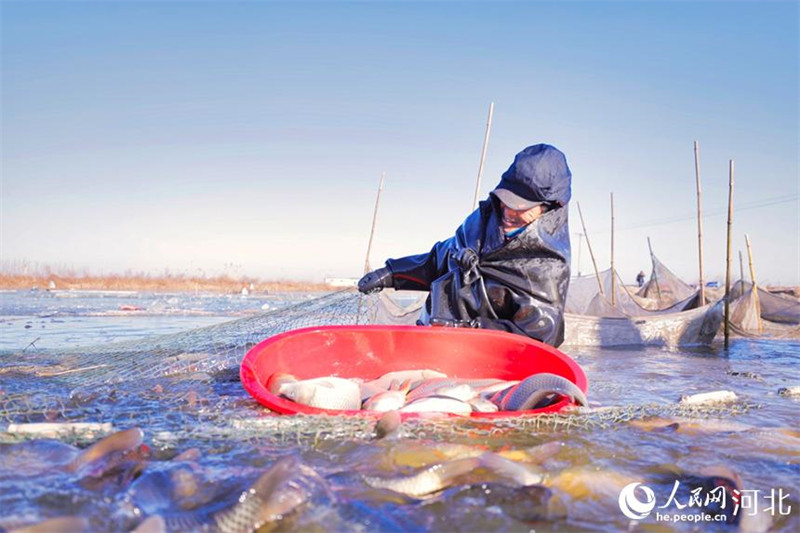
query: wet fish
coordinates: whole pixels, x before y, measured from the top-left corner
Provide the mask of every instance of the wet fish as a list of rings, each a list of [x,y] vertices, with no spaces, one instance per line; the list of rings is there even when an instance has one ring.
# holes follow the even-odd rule
[[[331,376],[306,380],[282,383],[278,388],[279,393],[295,402],[312,407],[324,409],[347,410],[359,410],[361,406],[361,394],[359,385],[352,380]]]
[[[499,409],[497,405],[489,400],[485,398],[479,396],[468,400],[468,402],[474,412],[497,412]]]
[[[715,391],[690,395],[685,395],[681,396],[679,403],[683,405],[703,405],[719,403],[727,403],[736,401],[738,397],[733,391],[721,390],[719,391]]]
[[[288,373],[276,372],[271,375],[267,380],[266,385],[267,389],[274,395],[281,395],[280,389],[285,384],[295,383],[299,381],[296,377]]]
[[[440,491],[447,487],[452,485],[457,478],[470,472],[480,466],[480,457],[469,457],[436,464],[425,468],[415,474],[404,476],[382,477],[365,476],[364,481],[374,488],[380,488],[387,489],[414,497],[423,497]]]
[[[408,393],[408,401],[411,402],[429,396],[444,396],[463,401],[467,401],[478,396],[478,392],[468,384],[460,381],[449,378],[438,378],[424,381]]]
[[[539,373],[531,376],[522,381],[511,390],[501,401],[500,410],[526,410],[534,408],[543,400],[551,394],[556,394],[570,398],[574,402],[583,406],[587,405],[588,401],[584,393],[575,384],[564,377],[549,373]]]
[[[469,456],[453,459],[428,466],[413,474],[403,476],[381,477],[368,476],[364,477],[366,483],[375,488],[384,488],[410,496],[419,498],[438,492],[455,484],[459,478],[481,467],[485,468],[497,476],[517,486],[525,486],[532,485],[542,482],[542,475],[530,465],[516,462],[491,452],[483,452],[470,447],[467,452]],[[477,452],[481,455],[471,455]]]
[[[561,452],[565,447],[565,443],[561,441],[553,441],[535,446],[521,449],[504,450],[497,453],[503,457],[519,462],[540,464]]]
[[[558,489],[577,500],[616,501],[622,489],[631,483],[642,481],[622,473],[610,470],[605,470],[583,466],[576,466],[565,469],[553,476],[546,478],[544,484],[549,487]]]
[[[214,524],[221,533],[235,533],[256,531],[269,523],[279,521],[296,510],[311,499],[316,490],[327,490],[327,485],[324,479],[309,467],[304,465],[295,457],[284,457],[275,462],[268,471],[261,475],[250,489],[243,492],[236,503],[231,507],[213,514]]]
[[[447,413],[468,416],[472,411],[472,406],[465,402],[450,397],[442,396],[428,396],[407,404],[398,411],[404,413]]]
[[[419,381],[436,378],[447,378],[446,374],[430,369],[422,369],[420,370],[410,370],[389,372],[374,380],[367,382],[368,385],[377,387],[381,389],[388,390],[391,385],[394,381],[401,382],[409,380],[413,383]]]
[[[393,385],[388,391],[379,392],[363,403],[363,409],[381,412],[392,411],[398,410],[405,405],[408,392],[410,385],[410,381],[406,380],[403,384],[397,386]]]
[[[120,431],[102,439],[85,450],[67,465],[67,470],[83,475],[98,477],[118,463],[121,457],[138,449],[143,443],[144,434],[140,428],[133,428]]]
[[[527,486],[541,483],[543,479],[541,473],[528,464],[517,462],[494,453],[487,452],[479,457],[481,466],[485,467],[497,475],[513,483],[518,486]]]
[[[486,380],[477,380],[469,383],[477,392],[483,396],[488,397],[496,393],[510,388],[519,383],[519,380],[511,380],[511,381],[495,379],[488,379]]]
[[[538,485],[516,487],[494,482],[462,486],[457,489],[458,501],[473,500],[483,501],[483,507],[500,507],[506,515],[523,522],[530,522],[556,519],[566,516],[566,507],[560,499],[551,489]]]
[[[785,387],[781,388],[777,391],[779,396],[796,397],[800,396],[800,386],[795,386],[791,387]]]
[[[396,435],[400,428],[402,421],[400,414],[396,411],[389,411],[382,415],[375,427],[376,438],[380,439],[390,437]]]

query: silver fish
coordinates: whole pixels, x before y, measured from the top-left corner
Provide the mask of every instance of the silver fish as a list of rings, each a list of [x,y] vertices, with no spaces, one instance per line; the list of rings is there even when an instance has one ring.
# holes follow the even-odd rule
[[[543,477],[540,472],[535,469],[530,465],[511,460],[494,453],[487,452],[479,457],[481,465],[490,470],[497,475],[510,481],[519,486],[527,486],[542,483]]]
[[[109,464],[119,459],[120,456],[138,449],[142,445],[144,434],[140,428],[132,428],[127,430],[120,431],[102,439],[85,450],[66,466],[69,472],[76,472],[82,475],[98,476],[110,468]]]
[[[379,439],[396,436],[401,426],[402,422],[400,414],[396,411],[389,411],[382,415],[376,424],[375,428],[376,438]]]
[[[261,475],[251,488],[243,492],[237,502],[230,508],[220,511],[213,515],[213,520],[220,533],[235,533],[256,531],[268,524],[280,520],[300,507],[311,499],[315,490],[328,489],[325,480],[310,468],[301,464],[296,457],[283,457],[272,465],[268,471]]]
[[[517,385],[500,401],[500,410],[526,410],[534,408],[538,403],[551,394],[557,394],[571,398],[574,402],[584,406],[589,403],[585,395],[575,384],[564,377],[549,373],[541,373],[530,376]]]
[[[398,411],[405,413],[416,412],[431,412],[448,413],[467,416],[472,412],[472,406],[465,402],[453,398],[442,396],[428,396],[407,404]]]
[[[480,397],[473,398],[468,401],[474,412],[497,412],[499,409],[497,405],[486,398]]]
[[[359,410],[361,406],[361,392],[358,384],[347,379],[330,376],[292,382],[288,382],[281,384],[278,390],[281,394],[295,402],[312,407],[324,409],[349,410]]]
[[[393,382],[402,382],[409,380],[413,382],[436,378],[446,378],[446,374],[433,370],[425,369],[419,370],[395,371],[382,375],[380,378],[367,382],[368,385],[375,386],[387,391]]]
[[[681,396],[679,403],[683,405],[706,405],[710,404],[735,402],[739,397],[732,391],[721,390],[691,395],[685,395]]]
[[[427,467],[416,473],[408,476],[380,477],[365,477],[364,481],[369,485],[375,488],[383,488],[418,498],[440,491],[452,485],[455,479],[472,471],[480,465],[480,459],[476,457],[469,457],[440,463]]]
[[[425,380],[407,394],[408,401],[411,402],[429,396],[445,396],[457,399],[463,401],[467,401],[477,396],[478,392],[468,384],[451,378],[436,378],[438,379]]]
[[[390,390],[376,394],[363,403],[363,409],[381,412],[395,411],[403,407],[406,402],[406,391],[400,390]]]

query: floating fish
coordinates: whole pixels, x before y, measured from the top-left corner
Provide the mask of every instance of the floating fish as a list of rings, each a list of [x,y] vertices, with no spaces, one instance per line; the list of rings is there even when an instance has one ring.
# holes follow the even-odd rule
[[[315,491],[328,489],[325,480],[309,467],[301,464],[296,457],[284,457],[275,462],[268,471],[261,475],[251,487],[242,493],[237,502],[231,507],[213,514],[214,524],[221,533],[234,533],[256,531],[270,523],[281,520],[304,504],[310,501]]]
[[[452,485],[457,478],[470,472],[480,466],[480,459],[476,457],[469,457],[436,464],[425,468],[417,473],[405,476],[379,477],[365,476],[364,480],[367,484],[375,488],[382,488],[387,489],[414,497],[423,497],[440,491],[447,487]]]
[[[583,406],[587,405],[588,401],[584,393],[575,384],[564,377],[549,373],[540,373],[529,377],[519,383],[506,395],[502,399],[500,405],[501,410],[523,410],[534,409],[541,402],[553,393],[570,398],[573,402]]]
[[[785,387],[781,388],[777,391],[779,396],[796,397],[800,396],[800,386],[794,386],[790,387]]]
[[[480,456],[480,465],[490,470],[495,474],[513,483],[518,486],[527,486],[541,483],[543,478],[541,473],[528,464],[517,462],[494,453],[486,452]]]
[[[306,380],[281,383],[278,389],[279,393],[295,402],[315,408],[341,410],[359,410],[361,406],[361,394],[359,385],[352,380],[330,376]]]
[[[375,427],[376,438],[380,439],[390,437],[396,435],[398,432],[402,422],[400,414],[396,411],[389,411],[382,415]]]
[[[368,476],[364,477],[365,482],[372,487],[387,489],[417,498],[423,497],[443,490],[454,485],[459,478],[481,467],[485,468],[501,478],[511,482],[516,486],[527,486],[542,482],[542,476],[529,465],[518,463],[491,452],[477,452],[481,454],[454,459],[428,466],[413,474],[403,476],[381,477]]]
[[[99,477],[119,463],[122,457],[137,450],[143,443],[144,434],[140,428],[132,428],[127,430],[119,431],[102,439],[88,448],[77,457],[67,466],[67,470],[84,476]]]
[[[721,403],[728,403],[736,401],[738,397],[733,391],[721,390],[719,391],[715,391],[690,395],[685,395],[681,396],[679,403],[683,405],[703,405]]]
[[[522,522],[529,522],[558,519],[566,516],[566,507],[557,495],[549,488],[538,485],[515,487],[500,483],[492,482],[467,485],[454,490],[459,490],[453,495],[457,495],[458,501],[483,501],[483,507],[500,507],[506,515]]]

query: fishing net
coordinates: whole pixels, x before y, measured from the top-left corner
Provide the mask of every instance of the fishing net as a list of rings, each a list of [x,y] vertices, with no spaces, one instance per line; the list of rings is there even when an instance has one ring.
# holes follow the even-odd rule
[[[662,303],[660,307],[668,307],[680,301],[690,298],[694,294],[695,289],[684,282],[672,272],[660,261],[653,254],[652,258],[653,266],[650,278],[638,292],[639,296],[657,300]]]
[[[369,300],[351,290],[333,293],[288,307],[219,324],[178,333],[56,351],[32,351],[0,355],[0,416],[8,422],[71,422],[102,419],[104,410],[113,413],[115,424],[169,425],[169,417],[163,413],[190,414],[199,417],[223,417],[232,407],[230,403],[241,400],[241,394],[231,395],[224,385],[233,383],[239,391],[238,368],[245,353],[261,340],[285,331],[314,326],[365,323],[370,307]]]
[[[754,291],[752,285],[739,280],[731,292],[731,299],[729,323],[734,333],[747,337],[758,337],[780,339],[787,339],[800,338],[800,326],[795,323],[769,320],[766,316],[775,317],[765,312],[765,305],[767,305],[773,313],[783,311],[781,318],[786,319],[790,318],[792,302],[771,294],[760,289]],[[775,302],[776,298],[782,302]]]
[[[760,316],[765,319],[772,322],[785,324],[796,325],[800,324],[800,299],[789,295],[777,295],[760,288],[758,288],[757,292],[760,309]],[[733,299],[738,298],[752,290],[752,283],[740,280],[731,287],[731,293]]]
[[[243,389],[238,376],[241,360],[249,349],[266,338],[286,331],[315,326],[356,324],[401,323],[387,319],[387,309],[406,320],[422,302],[422,294],[401,295],[387,307],[388,294],[364,296],[352,290],[344,290],[285,308],[219,324],[178,333],[52,352],[51,351],[0,354],[0,419],[8,424],[0,440],[53,436],[67,440],[91,439],[114,428],[139,426],[157,441],[173,444],[200,440],[297,439],[315,439],[343,436],[363,436],[371,433],[374,420],[334,417],[278,417],[254,402]],[[643,416],[674,414],[675,406],[665,406],[659,409],[625,408],[621,411],[537,418],[537,425],[559,424],[571,427],[591,427]],[[412,433],[428,433],[444,422],[426,421],[410,425]],[[515,417],[509,424],[534,424]],[[448,423],[451,433],[462,426]]]

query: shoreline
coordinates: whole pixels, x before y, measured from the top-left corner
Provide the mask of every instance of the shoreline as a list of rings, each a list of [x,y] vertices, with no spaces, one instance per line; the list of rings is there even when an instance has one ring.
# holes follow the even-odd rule
[[[86,290],[111,291],[172,292],[208,292],[226,294],[285,292],[328,292],[344,288],[322,283],[286,280],[273,280],[267,281],[249,278],[235,279],[223,276],[210,278],[179,276],[77,276],[0,274],[0,290]]]

